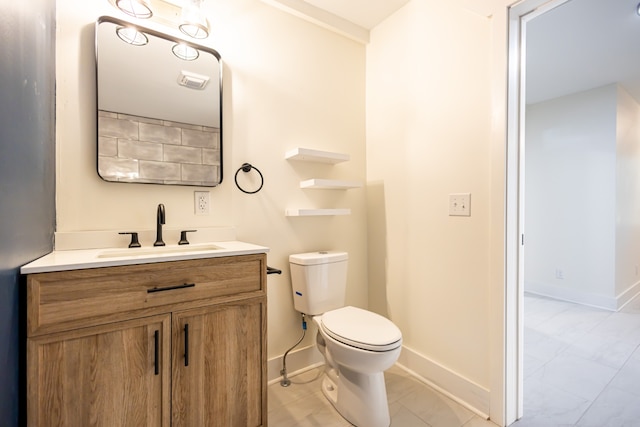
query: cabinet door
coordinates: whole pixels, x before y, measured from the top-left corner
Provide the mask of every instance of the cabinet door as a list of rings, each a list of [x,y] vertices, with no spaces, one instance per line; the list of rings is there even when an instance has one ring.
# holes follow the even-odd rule
[[[229,303],[181,312],[173,314],[172,326],[173,330],[172,426],[240,427],[245,426],[255,427],[267,425],[266,401],[266,298],[261,297],[233,303]]]
[[[28,375],[28,426],[170,426],[170,316],[168,314],[30,338],[27,343]]]

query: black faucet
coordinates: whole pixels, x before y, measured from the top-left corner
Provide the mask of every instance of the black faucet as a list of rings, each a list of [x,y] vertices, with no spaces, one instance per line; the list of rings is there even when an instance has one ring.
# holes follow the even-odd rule
[[[162,235],[162,225],[165,224],[165,208],[163,204],[159,204],[157,208],[157,233],[156,240],[153,246],[165,246]]]

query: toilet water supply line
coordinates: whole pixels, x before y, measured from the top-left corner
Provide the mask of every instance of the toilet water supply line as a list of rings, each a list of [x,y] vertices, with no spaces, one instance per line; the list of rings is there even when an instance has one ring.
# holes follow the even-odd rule
[[[280,373],[282,375],[282,379],[280,383],[282,387],[288,387],[291,383],[287,376],[286,360],[288,353],[301,343],[305,336],[307,326],[304,313],[301,314],[302,322],[302,334],[298,341],[290,348],[284,353],[283,360],[283,367]]]

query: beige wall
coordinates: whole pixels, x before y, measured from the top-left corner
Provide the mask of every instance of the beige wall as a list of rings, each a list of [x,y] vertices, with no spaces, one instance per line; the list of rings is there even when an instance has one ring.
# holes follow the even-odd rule
[[[235,226],[238,239],[270,247],[269,265],[283,269],[284,275],[269,275],[269,357],[280,355],[297,340],[300,332],[299,317],[292,307],[288,269],[288,254],[323,249],[348,251],[350,255],[348,303],[367,307],[365,188],[342,191],[299,189],[299,180],[313,177],[365,181],[365,46],[284,13],[257,0],[219,0],[204,3],[214,31],[207,44],[219,51],[224,63],[224,181],[219,187],[210,188],[212,212],[209,216],[194,216],[194,191],[204,188],[114,183],[103,182],[96,173],[96,133],[93,41],[94,21],[103,14],[124,17],[105,1],[66,0],[57,2],[57,160],[57,232],[101,230],[121,231],[154,229],[157,203],[166,204],[167,229]],[[349,153],[352,160],[333,167],[284,160],[284,153],[296,146]],[[246,161],[259,168],[265,178],[264,190],[254,195],[242,194],[234,185],[234,173]],[[301,218],[288,218],[283,215],[287,207],[333,207],[352,208],[351,216]]]
[[[370,307],[389,316],[402,329],[405,346],[432,363],[486,389],[490,389],[489,306],[490,247],[491,27],[489,18],[475,14],[451,2],[425,0],[411,2],[372,31],[370,44],[367,49],[367,168],[369,225],[370,253]],[[471,217],[448,217],[448,194],[471,192]]]

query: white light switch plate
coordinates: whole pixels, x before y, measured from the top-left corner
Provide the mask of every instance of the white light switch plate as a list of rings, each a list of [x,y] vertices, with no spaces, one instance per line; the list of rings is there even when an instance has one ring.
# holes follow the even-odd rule
[[[449,216],[471,216],[470,207],[470,203],[471,193],[456,193],[449,195]]]

